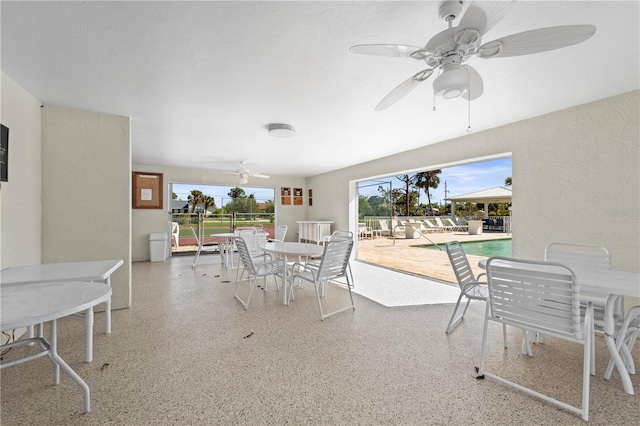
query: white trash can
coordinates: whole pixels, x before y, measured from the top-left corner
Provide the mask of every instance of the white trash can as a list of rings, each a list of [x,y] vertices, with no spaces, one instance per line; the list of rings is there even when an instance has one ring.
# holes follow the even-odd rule
[[[167,260],[167,233],[151,233],[149,236],[150,258],[150,262],[159,262]]]

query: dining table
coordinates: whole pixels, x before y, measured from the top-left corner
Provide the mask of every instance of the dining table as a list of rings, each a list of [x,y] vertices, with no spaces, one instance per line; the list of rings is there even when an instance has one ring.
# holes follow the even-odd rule
[[[89,387],[80,377],[58,354],[57,333],[57,319],[65,317],[81,311],[91,311],[93,307],[110,299],[112,292],[111,286],[101,282],[40,282],[3,284],[1,288],[2,296],[0,300],[0,331],[36,326],[39,328],[38,337],[17,340],[0,346],[2,351],[15,347],[37,344],[40,346],[40,352],[0,363],[0,369],[18,365],[47,355],[54,364],[53,377],[54,384],[59,384],[60,367],[82,388],[84,403],[83,407],[85,413],[90,411],[90,392]],[[44,336],[44,329],[43,324],[49,322],[49,341]]]
[[[604,333],[607,346],[611,356],[619,373],[626,394],[634,395],[634,391],[630,376],[616,344],[615,327],[615,320],[614,316],[616,301],[623,296],[640,297],[640,273],[617,270],[610,270],[594,269],[580,265],[565,265],[574,272],[575,283],[579,285],[580,291],[606,297],[604,316]],[[479,259],[478,267],[486,269],[487,258]]]
[[[272,254],[282,259],[284,263],[283,274],[283,286],[282,303],[288,306],[288,292],[292,283],[289,283],[287,278],[288,272],[288,257],[307,258],[317,258],[321,257],[324,251],[324,246],[309,243],[297,242],[267,242],[263,248],[265,252]]]
[[[224,267],[233,267],[233,237],[238,235],[234,233],[218,233],[209,235],[214,239],[219,240],[218,247],[221,255],[222,261]]]
[[[110,287],[110,277],[124,262],[119,259],[114,260],[104,260],[25,265],[11,267],[0,271],[0,285],[3,292],[6,285],[17,284],[21,285],[37,283],[52,283],[68,281],[99,282],[106,284]],[[91,362],[93,357],[93,328],[94,318],[92,305],[91,309],[85,309],[83,313],[78,313],[82,311],[71,312],[70,316],[85,320],[85,362]],[[105,301],[105,334],[111,334],[111,293]],[[33,327],[29,327],[29,337],[33,337]]]

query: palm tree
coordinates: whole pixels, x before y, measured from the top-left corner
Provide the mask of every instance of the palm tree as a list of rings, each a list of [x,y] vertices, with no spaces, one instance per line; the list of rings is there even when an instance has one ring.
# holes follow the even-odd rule
[[[427,196],[428,200],[428,207],[431,212],[432,208],[431,202],[429,188],[433,188],[434,189],[438,188],[440,181],[438,174],[443,172],[439,169],[430,171],[420,172],[415,175],[416,179],[415,186],[424,190]]]
[[[512,184],[512,177],[507,177],[505,180],[505,185],[507,186],[511,186]]]
[[[410,176],[405,174],[401,176],[396,176],[396,178],[404,183],[404,188],[400,191],[403,191],[404,195],[405,207],[405,213],[408,217],[411,213],[411,210],[413,197],[411,197],[411,186],[415,185],[416,175]]]
[[[206,214],[208,207],[216,207],[215,200],[213,197],[206,195],[204,197],[203,195],[203,200],[204,210],[205,214]]]
[[[204,195],[201,191],[197,190],[192,190],[190,195],[188,197],[188,203],[192,205],[192,209],[191,212],[194,213],[197,205],[198,204],[202,203],[204,200]]]

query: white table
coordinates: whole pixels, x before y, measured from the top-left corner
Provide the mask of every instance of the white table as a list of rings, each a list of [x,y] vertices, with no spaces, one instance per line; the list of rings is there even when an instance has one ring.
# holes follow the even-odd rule
[[[223,262],[223,266],[228,267],[230,264],[233,268],[233,237],[238,235],[234,233],[220,233],[216,234],[211,234],[210,237],[217,239],[223,239],[218,245],[221,256]],[[222,253],[224,249],[224,254]]]
[[[605,339],[610,353],[620,375],[626,393],[633,395],[634,391],[629,374],[617,348],[615,340],[615,321],[614,317],[615,305],[617,298],[625,296],[640,297],[640,273],[629,272],[616,270],[594,270],[587,267],[582,267],[575,265],[567,265],[574,273],[576,282],[580,287],[580,291],[601,295],[607,297],[604,316],[605,324]],[[486,269],[486,259],[481,259],[478,264],[481,268]]]
[[[110,286],[103,283],[91,282],[42,282],[44,283],[12,284],[3,284],[1,289],[2,293],[0,321],[1,331],[38,325],[42,335],[42,324],[48,321],[50,325],[50,341],[46,340],[43,336],[20,340],[0,346],[2,350],[34,343],[38,343],[42,350],[35,354],[1,364],[0,369],[16,365],[48,355],[54,365],[54,384],[58,385],[60,366],[80,386],[83,392],[84,404],[84,412],[90,412],[90,392],[88,386],[77,374],[57,353],[57,319],[82,311],[92,312],[94,306],[110,299],[112,291]]]
[[[110,277],[124,262],[120,260],[103,260],[99,261],[89,261],[48,264],[28,265],[13,267],[0,271],[0,283],[3,292],[6,285],[13,284],[26,284],[47,282],[78,281],[102,282],[110,286]],[[86,309],[82,317],[85,321],[85,343],[86,347],[85,362],[92,362],[93,310],[93,305],[90,309]],[[105,301],[105,331],[108,335],[111,331],[111,297],[109,296]],[[80,310],[70,313],[77,314]],[[32,331],[29,336],[32,337]]]
[[[287,294],[289,285],[287,277],[287,256],[304,257],[321,257],[324,251],[324,247],[316,244],[303,243],[297,242],[268,242],[263,249],[266,252],[283,258],[284,263],[283,274],[283,286],[282,303],[286,305],[288,302]]]

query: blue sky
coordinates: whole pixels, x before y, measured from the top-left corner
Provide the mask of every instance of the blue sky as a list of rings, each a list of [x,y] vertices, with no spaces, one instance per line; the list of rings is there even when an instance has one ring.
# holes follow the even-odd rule
[[[444,191],[446,182],[449,197],[461,195],[480,190],[504,185],[505,178],[512,176],[512,162],[510,157],[491,161],[458,166],[442,169],[439,187],[430,191],[434,203],[442,204],[445,197]],[[173,184],[173,190],[182,200],[186,200],[191,190],[197,189],[210,196],[214,197],[218,207],[228,203],[230,199],[227,195],[232,187],[228,186],[199,185],[189,184]],[[269,200],[274,200],[274,189],[264,188],[242,187],[247,195],[253,194],[258,202],[263,202]],[[377,190],[378,184],[361,189],[360,193],[367,196],[379,195]],[[391,181],[393,189],[402,187],[402,182],[393,176],[388,178],[381,178],[374,182]],[[427,203],[426,195],[421,190],[420,203]],[[360,182],[361,186],[372,182]]]
[[[512,162],[510,157],[501,159],[447,168],[443,169],[440,175],[440,183],[437,189],[430,189],[431,199],[433,203],[443,204],[445,196],[444,191],[446,182],[448,197],[453,197],[484,189],[500,186],[505,186],[504,182],[506,178],[512,176]],[[360,193],[363,195],[379,195],[376,185],[361,189]],[[403,183],[394,177],[376,180],[376,182],[381,181],[391,181],[393,188],[403,188]],[[423,190],[420,193],[420,202],[427,204],[427,198]],[[361,182],[361,185],[366,185],[368,182]]]

